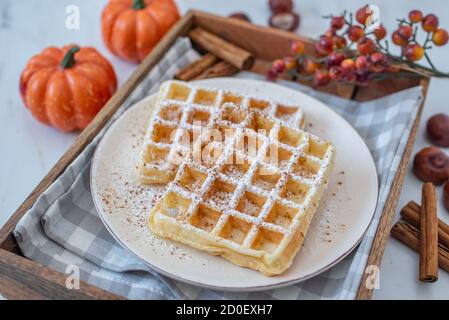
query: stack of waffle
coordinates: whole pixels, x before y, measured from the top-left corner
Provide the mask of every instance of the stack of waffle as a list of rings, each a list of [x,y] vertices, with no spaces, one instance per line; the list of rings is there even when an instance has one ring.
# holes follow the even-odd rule
[[[254,97],[242,96],[234,93],[193,86],[179,82],[167,82],[161,87],[154,116],[150,124],[141,158],[140,172],[142,183],[168,184],[166,192],[151,210],[149,217],[149,228],[156,234],[223,257],[238,265],[255,269],[267,275],[280,274],[290,266],[304,239],[311,220],[316,210],[333,166],[334,150],[332,144],[300,129],[304,122],[303,111],[297,106],[290,106]]]

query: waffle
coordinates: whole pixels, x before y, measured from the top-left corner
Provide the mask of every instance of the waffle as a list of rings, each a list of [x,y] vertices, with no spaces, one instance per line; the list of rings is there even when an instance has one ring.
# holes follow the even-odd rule
[[[156,109],[148,128],[139,163],[139,180],[145,184],[166,184],[173,180],[179,165],[179,161],[174,161],[183,157],[189,157],[191,150],[190,145],[199,137],[194,133],[205,127],[210,127],[223,105],[227,103],[234,103],[252,110],[257,110],[271,116],[288,125],[292,125],[300,129],[304,124],[304,113],[299,106],[284,104],[251,96],[245,96],[228,91],[194,87],[187,83],[178,81],[167,81],[161,86],[156,104]]]
[[[206,146],[214,145],[216,158],[211,161],[185,158],[178,167],[174,181],[169,184],[166,192],[149,212],[149,227],[156,234],[223,257],[237,265],[251,268],[270,276],[284,272],[291,264],[305,237],[309,225],[316,210],[333,166],[334,150],[331,143],[294,127],[275,117],[244,105],[225,103],[220,109],[210,127],[222,132],[231,132],[226,140],[203,143],[204,133],[194,144],[203,152]],[[250,140],[255,141],[256,151],[248,148]]]

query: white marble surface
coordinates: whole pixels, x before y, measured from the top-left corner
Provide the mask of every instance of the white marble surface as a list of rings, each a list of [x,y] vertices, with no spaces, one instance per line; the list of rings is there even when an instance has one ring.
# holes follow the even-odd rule
[[[18,78],[23,67],[30,56],[37,53],[47,46],[75,43],[97,47],[113,63],[121,85],[132,72],[135,67],[112,56],[103,45],[100,32],[100,13],[107,0],[28,0],[24,1],[0,0],[0,121],[0,225],[2,225],[75,139],[76,134],[62,134],[51,128],[41,125],[33,119],[20,100],[18,88]],[[395,240],[390,240],[386,250],[380,273],[380,289],[375,291],[374,299],[395,299],[402,298],[441,299],[448,298],[449,274],[441,271],[439,282],[432,284],[422,284],[417,281],[417,255]],[[327,22],[319,18],[322,14],[342,12],[345,8],[353,10],[366,3],[366,0],[300,0],[296,6],[302,17],[302,24],[299,32],[304,35],[315,37],[325,30]],[[246,11],[256,24],[266,25],[269,14],[266,0],[229,0],[225,1],[211,0],[176,0],[183,14],[191,7],[223,15],[236,11]],[[439,14],[444,27],[449,28],[449,2],[442,0],[407,0],[385,1],[378,0],[370,2],[379,6],[382,20],[390,30],[394,27],[395,18],[406,15],[410,9],[418,8],[427,13],[432,12]],[[432,80],[423,120],[427,120],[430,115],[448,110],[446,89],[449,90],[449,80]],[[420,183],[410,172],[406,179],[399,206],[403,206],[409,199],[419,200],[420,194]],[[79,30],[69,30],[65,28],[65,7],[72,4],[78,5],[80,9],[81,24]],[[434,50],[431,54],[436,64],[445,70],[449,70],[449,47]],[[424,126],[420,125],[414,152],[429,144],[424,135]],[[440,207],[440,217],[449,222],[449,213]]]

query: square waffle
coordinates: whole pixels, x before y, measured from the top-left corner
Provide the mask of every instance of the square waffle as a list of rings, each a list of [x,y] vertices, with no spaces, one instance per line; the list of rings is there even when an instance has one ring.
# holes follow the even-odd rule
[[[291,125],[300,129],[304,124],[304,113],[298,105],[288,105],[256,97],[243,95],[228,91],[194,87],[187,83],[179,81],[167,81],[161,86],[156,104],[156,109],[149,125],[139,163],[139,180],[145,184],[166,184],[174,179],[180,162],[174,160],[189,156],[191,152],[191,146],[198,137],[197,133],[202,128],[211,126],[217,114],[225,103],[233,103],[251,110],[256,110],[274,117],[286,125]]]
[[[280,274],[290,266],[304,239],[311,220],[317,208],[333,166],[334,149],[332,144],[293,126],[270,114],[244,104],[238,105],[227,101],[217,111],[209,127],[219,132],[226,132],[226,138],[218,142],[205,139],[209,132],[201,134],[194,142],[193,149],[201,150],[201,157],[185,157],[177,168],[174,181],[169,184],[166,192],[149,212],[149,227],[156,234],[223,257],[237,265],[251,268],[268,275]],[[212,152],[204,150],[212,145]],[[214,157],[206,157],[213,153]]]

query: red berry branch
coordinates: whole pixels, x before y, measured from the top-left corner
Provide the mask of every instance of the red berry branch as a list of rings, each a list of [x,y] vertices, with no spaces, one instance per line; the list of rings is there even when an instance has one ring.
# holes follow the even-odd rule
[[[378,81],[393,76],[417,76],[416,74],[400,71],[400,66],[405,64],[412,68],[419,68],[436,77],[449,77],[449,74],[437,70],[427,52],[432,49],[432,45],[439,46],[445,46],[449,39],[448,31],[439,27],[439,18],[433,14],[425,16],[418,9],[410,12],[407,19],[398,19],[398,28],[391,34],[391,40],[393,44],[400,47],[401,51],[400,55],[391,54],[385,27],[381,24],[371,32],[368,26],[373,14],[367,5],[356,11],[355,15],[345,12],[337,17],[332,15],[323,17],[330,20],[330,27],[318,40],[315,45],[315,55],[309,55],[304,52],[305,44],[300,41],[292,41],[290,55],[282,59],[275,60],[268,71],[267,78],[275,81],[282,73],[296,80],[313,80],[315,86],[327,85],[332,80],[362,85],[366,85],[371,81]],[[416,63],[423,58],[427,61],[430,67],[426,67]],[[420,29],[425,32],[425,37],[420,43],[419,38]]]

